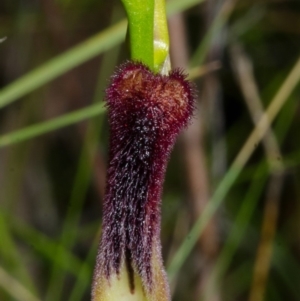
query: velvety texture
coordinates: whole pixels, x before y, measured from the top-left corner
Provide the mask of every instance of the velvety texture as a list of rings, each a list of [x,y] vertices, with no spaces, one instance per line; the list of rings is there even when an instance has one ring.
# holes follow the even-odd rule
[[[153,73],[145,66],[139,63],[127,62],[116,71],[106,92],[110,131],[110,158],[107,179],[106,195],[104,201],[102,237],[97,258],[94,280],[100,286],[99,279],[105,277],[108,281],[113,274],[119,274],[122,266],[126,266],[129,281],[128,285],[131,292],[135,290],[134,274],[140,275],[146,295],[154,294],[153,290],[155,286],[154,281],[157,277],[157,269],[153,268],[154,264],[163,270],[160,242],[160,201],[165,171],[170,152],[181,129],[186,126],[192,114],[195,98],[191,84],[179,70],[171,71],[168,76]],[[164,270],[162,271],[162,281],[166,282]],[[158,263],[153,263],[153,255]]]

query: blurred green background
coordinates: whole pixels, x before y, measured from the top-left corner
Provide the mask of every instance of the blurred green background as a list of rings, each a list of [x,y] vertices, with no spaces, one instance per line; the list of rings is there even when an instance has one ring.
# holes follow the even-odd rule
[[[237,301],[242,300],[255,301],[300,300],[300,168],[300,109],[299,105],[300,55],[300,2],[296,0],[171,0],[166,2],[168,8],[172,66],[186,70],[198,88],[198,109],[190,126],[181,136],[171,156],[167,172],[162,199],[162,223],[161,232],[164,260],[169,276],[173,300]],[[125,14],[120,1],[88,0],[83,1],[59,0],[0,0],[0,263],[0,300],[44,301],[72,301],[89,300],[91,281],[101,226],[102,202],[104,194],[108,147],[108,126],[103,100],[105,88],[115,67],[130,56],[125,42],[126,28]]]

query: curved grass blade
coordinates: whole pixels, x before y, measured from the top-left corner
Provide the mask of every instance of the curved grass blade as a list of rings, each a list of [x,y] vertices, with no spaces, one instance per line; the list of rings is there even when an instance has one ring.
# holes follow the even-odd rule
[[[0,136],[0,148],[6,146],[20,142],[55,130],[84,120],[93,117],[97,116],[105,111],[104,103],[98,103],[88,107],[66,114],[60,117],[55,118],[51,120],[36,124],[7,134]]]

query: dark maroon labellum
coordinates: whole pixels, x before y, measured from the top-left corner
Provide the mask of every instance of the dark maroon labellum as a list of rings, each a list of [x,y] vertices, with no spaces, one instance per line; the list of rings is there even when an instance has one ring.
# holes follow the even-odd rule
[[[166,165],[171,149],[179,132],[188,122],[192,114],[194,103],[194,95],[192,87],[180,70],[173,71],[167,76],[152,73],[147,67],[139,63],[129,62],[120,67],[113,76],[111,83],[106,92],[110,129],[110,160],[107,179],[106,195],[104,205],[103,232],[97,260],[95,275],[102,273],[109,279],[112,273],[119,273],[121,265],[125,262],[129,275],[136,273],[140,276],[147,290],[151,291],[153,280],[151,261],[153,248],[160,248],[160,201]],[[134,291],[134,282],[132,276],[130,288]]]

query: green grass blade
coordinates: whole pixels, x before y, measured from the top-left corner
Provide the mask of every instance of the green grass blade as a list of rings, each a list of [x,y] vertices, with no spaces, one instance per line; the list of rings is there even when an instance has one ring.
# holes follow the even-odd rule
[[[0,266],[0,287],[1,287],[10,295],[16,300],[21,301],[41,301],[36,297],[29,291],[20,283],[6,271]]]
[[[124,39],[126,31],[126,21],[124,20],[112,26],[68,51],[52,59],[40,67],[28,73],[19,79],[5,87],[0,92],[0,108],[5,106],[17,99],[41,86],[63,74],[71,69],[100,54],[110,49],[114,46],[122,42]]]
[[[251,281],[251,275],[249,272],[252,266],[252,262],[249,260],[244,262],[231,272],[224,280],[224,301],[228,301],[237,300],[240,295],[249,288]]]
[[[203,39],[199,45],[190,61],[190,66],[195,67],[193,66],[202,65],[204,62],[207,54],[210,48],[212,41],[224,26],[230,16],[231,12],[232,12],[236,1],[232,0],[230,1],[224,2],[224,3],[219,12],[216,16],[208,30]]]
[[[205,290],[206,296],[211,296],[213,289],[218,286],[220,281],[224,278],[225,273],[229,267],[233,259],[234,255],[238,248],[241,242],[244,237],[251,219],[254,213],[256,206],[259,201],[268,178],[268,174],[264,174],[263,178],[261,178],[261,174],[264,168],[262,163],[257,169],[254,174],[252,182],[243,201],[242,200],[241,206],[233,223],[233,225],[228,237],[217,260],[213,270],[210,276]]]
[[[215,193],[212,197],[208,204],[205,208],[202,214],[198,219],[190,232],[187,236],[184,241],[175,254],[168,268],[168,274],[170,281],[173,281],[176,275],[177,274],[198,240],[198,238],[202,233],[210,219],[219,207],[224,199],[229,190],[232,186],[243,168],[230,168],[221,182],[218,187]]]
[[[19,130],[0,136],[0,148],[6,146],[21,142],[38,136],[58,129],[84,120],[90,118],[94,117],[104,112],[105,108],[104,103],[98,103],[88,107],[66,114],[60,117],[55,118],[51,120],[36,124]]]
[[[15,234],[23,241],[35,250],[36,254],[40,255],[45,258],[51,262],[56,262],[60,266],[61,270],[77,276],[78,271],[82,265],[82,263],[79,259],[66,249],[39,231],[33,228],[24,222],[19,219],[13,219],[12,222],[12,227]],[[64,255],[65,260],[63,261],[53,255],[58,247]]]
[[[36,289],[33,282],[32,278],[24,262],[24,258],[23,258],[22,254],[18,248],[11,231],[10,224],[11,219],[3,214],[3,210],[1,207],[0,212],[0,252],[1,262],[5,262],[5,267],[9,269],[10,272],[14,274],[14,276],[18,278],[31,292],[36,293]]]
[[[78,272],[78,276],[75,283],[69,296],[69,301],[78,301],[82,300],[84,294],[86,290],[86,289],[90,287],[90,281],[92,277],[93,269],[93,264],[94,264],[97,251],[97,249],[99,242],[99,234],[97,234],[95,238],[88,254],[85,261],[82,265],[82,266]],[[86,265],[90,267],[90,269],[86,269]]]
[[[281,245],[274,245],[273,264],[276,269],[280,275],[282,281],[293,295],[296,301],[299,297],[299,275],[300,265],[298,261],[285,246]]]

